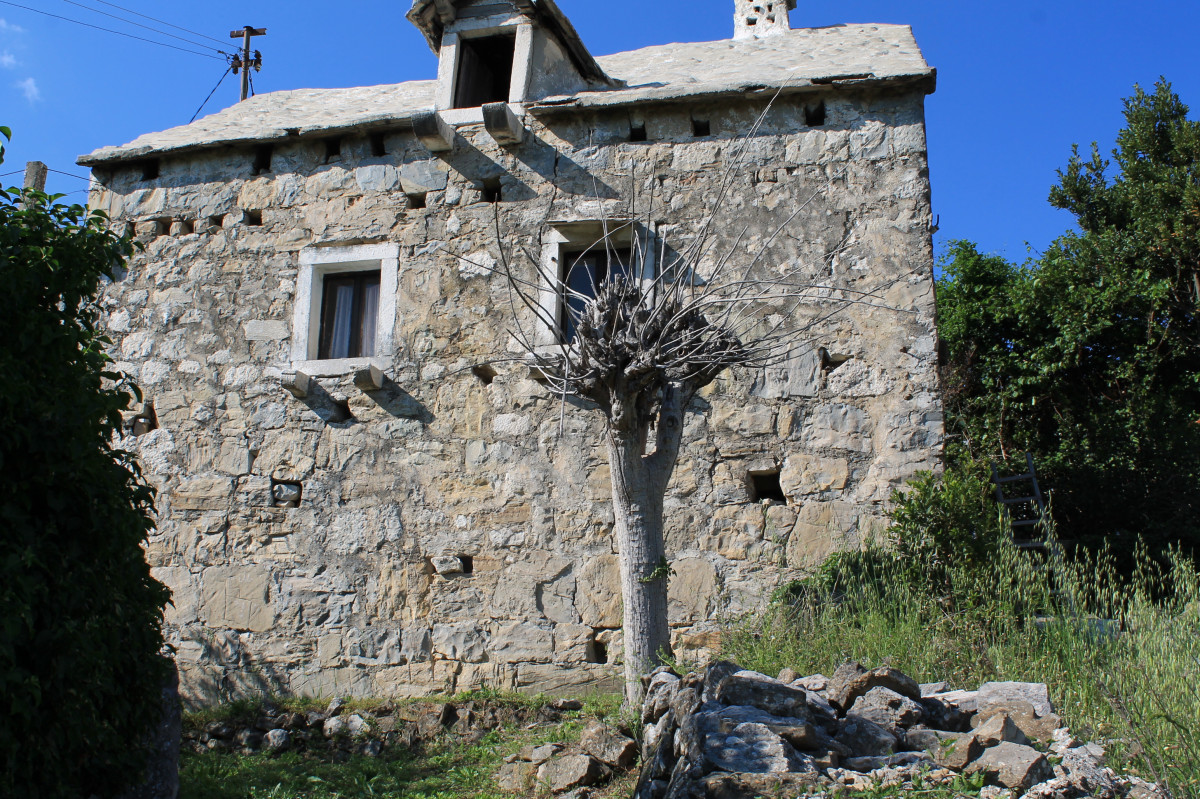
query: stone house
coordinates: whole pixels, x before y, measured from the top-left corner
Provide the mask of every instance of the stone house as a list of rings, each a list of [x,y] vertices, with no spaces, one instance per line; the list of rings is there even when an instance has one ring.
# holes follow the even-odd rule
[[[606,462],[595,413],[560,404],[518,356],[507,284],[490,270],[501,257],[550,270],[605,268],[594,254],[601,229],[650,243],[644,269],[686,246],[712,215],[719,251],[767,243],[763,268],[806,269],[819,297],[795,311],[795,344],[780,368],[726,374],[695,402],[667,502],[671,621],[679,653],[695,657],[711,647],[717,622],[759,609],[777,586],[829,554],[883,529],[889,494],[918,470],[936,468],[943,432],[936,374],[930,200],[922,103],[936,81],[907,27],[880,24],[792,30],[793,1],[737,0],[733,40],[657,46],[595,59],[552,0],[416,0],[410,15],[439,59],[436,79],[362,88],[288,91],[259,96],[201,120],[80,158],[95,174],[91,200],[145,245],[101,298],[119,367],[138,380],[147,398],[124,440],[159,489],[157,531],[148,545],[153,572],[175,592],[166,618],[189,698],[214,698],[262,688],[300,693],[403,696],[484,686],[531,691],[573,690],[613,679],[620,654],[620,603]],[[536,330],[550,347],[570,336],[567,303],[546,288],[544,306],[559,322]],[[715,188],[725,174],[733,185],[720,203]]]

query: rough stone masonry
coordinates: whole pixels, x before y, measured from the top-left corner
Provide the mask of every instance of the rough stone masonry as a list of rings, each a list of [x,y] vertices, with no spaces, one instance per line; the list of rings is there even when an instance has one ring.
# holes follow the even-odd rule
[[[167,619],[186,697],[203,701],[263,689],[295,693],[402,696],[483,686],[552,693],[610,680],[620,657],[621,616],[607,467],[593,411],[557,401],[520,358],[510,332],[519,324],[552,348],[568,337],[563,299],[545,288],[542,307],[557,323],[538,326],[530,309],[514,308],[494,265],[507,258],[529,279],[586,261],[607,229],[616,251],[635,241],[650,255],[631,266],[652,276],[710,225],[716,236],[700,273],[724,256],[749,264],[760,249],[759,278],[800,269],[812,290],[798,307],[764,309],[765,324],[781,318],[795,331],[786,364],[761,372],[730,371],[694,402],[667,503],[671,622],[678,651],[695,656],[712,646],[717,620],[758,609],[779,582],[882,529],[890,493],[918,470],[936,468],[943,432],[936,378],[930,199],[922,104],[935,78],[906,26],[864,25],[791,30],[785,1],[757,36],[740,1],[736,40],[666,45],[594,59],[550,0],[416,1],[410,15],[439,57],[438,79],[364,88],[288,91],[259,96],[197,122],[80,158],[95,174],[91,200],[145,245],[102,298],[118,364],[147,395],[124,440],[159,490],[158,526],[148,552],[155,574],[175,592]]]

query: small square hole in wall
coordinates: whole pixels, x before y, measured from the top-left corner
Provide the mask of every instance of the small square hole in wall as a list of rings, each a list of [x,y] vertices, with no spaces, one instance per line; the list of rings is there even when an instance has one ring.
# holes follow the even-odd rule
[[[339,137],[324,140],[324,163],[328,164],[335,160],[340,160],[342,151],[342,139]]]
[[[253,164],[253,174],[258,175],[271,172],[271,166],[273,155],[273,147],[267,145],[256,147]]]
[[[208,223],[211,228],[222,228],[223,226],[225,215],[213,215],[208,217]]]
[[[370,133],[368,138],[370,151],[373,157],[381,157],[386,156],[387,150],[385,138],[385,134],[381,132]]]
[[[496,370],[488,364],[480,364],[472,368],[472,372],[480,381],[483,385],[491,385],[497,375]]]
[[[648,139],[645,123],[637,123],[635,124],[631,124],[629,138],[629,142],[646,142]]]
[[[195,224],[193,220],[181,219],[179,222],[180,235],[189,235],[195,233]]]
[[[142,162],[140,166],[141,172],[141,181],[149,181],[158,179],[160,175],[160,163],[158,159],[153,159]]]
[[[406,195],[407,199],[407,209],[422,209],[427,207],[427,193],[412,193]]]
[[[482,181],[481,188],[481,201],[487,203],[498,203],[502,201],[502,186],[499,178],[493,178]]]
[[[752,501],[757,502],[767,501],[785,503],[786,497],[781,487],[778,469],[769,471],[752,472],[747,475]]]
[[[462,564],[462,574],[467,575],[473,574],[473,557],[468,555],[459,555],[458,558]]]
[[[244,215],[245,224],[249,226],[262,226],[263,222],[263,213],[259,210],[245,210]]]
[[[693,135],[698,138],[703,137],[707,137],[711,135],[711,126],[709,120],[692,119]]]
[[[836,353],[832,353],[825,347],[819,348],[819,356],[822,371],[826,373],[832,372],[850,360],[852,356],[848,354]]]
[[[129,433],[136,437],[144,435],[158,428],[158,423],[154,407],[152,402],[147,401],[143,406],[142,411],[129,422]]]
[[[824,101],[821,101],[815,105],[809,106],[805,106],[804,111],[806,125],[810,127],[819,127],[824,125],[826,120],[826,110]]]
[[[605,664],[609,663],[609,656],[607,644],[599,639],[599,634],[595,634],[589,645],[587,658],[588,662],[596,664]]]
[[[271,490],[272,504],[276,507],[295,508],[299,506],[302,499],[303,489],[302,483],[295,481],[280,481],[272,480]]]

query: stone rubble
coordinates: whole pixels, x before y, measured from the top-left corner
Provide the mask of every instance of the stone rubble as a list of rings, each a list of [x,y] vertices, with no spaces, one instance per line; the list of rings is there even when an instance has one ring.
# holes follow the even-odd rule
[[[1166,799],[1167,794],[1155,785],[1103,766],[1104,748],[1075,739],[1054,710],[1046,685],[1037,683],[986,683],[974,691],[951,690],[947,683],[920,684],[888,666],[868,670],[855,663],[842,664],[829,679],[821,675],[802,676],[785,668],[777,679],[724,662],[717,662],[681,678],[664,666],[649,676],[643,709],[643,765],[633,799],[717,799],[754,796],[768,797],[821,796],[882,786],[949,785],[959,776],[983,774],[989,784],[980,795],[989,799]]]

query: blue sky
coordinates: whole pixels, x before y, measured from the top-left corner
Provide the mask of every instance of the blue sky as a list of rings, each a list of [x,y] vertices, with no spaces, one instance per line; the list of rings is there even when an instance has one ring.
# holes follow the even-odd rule
[[[1098,140],[1107,153],[1122,122],[1121,101],[1137,82],[1148,88],[1163,74],[1200,117],[1200,69],[1197,64],[1200,5],[1196,0],[1146,0],[1139,4],[1109,0],[1015,0],[1003,4],[946,0],[803,0],[792,18],[794,27],[860,22],[910,23],[929,62],[939,70],[938,91],[926,103],[935,214],[940,215],[939,244],[956,237],[976,240],[984,250],[1023,260],[1027,243],[1038,251],[1071,225],[1070,216],[1049,207],[1045,198],[1073,144]],[[125,143],[140,134],[186,123],[225,70],[221,61],[111,35],[0,2],[0,124],[13,127],[15,136],[0,174],[20,168],[26,160],[42,160],[59,171],[85,176],[74,157],[103,145]],[[208,0],[204,4],[138,0],[111,0],[117,5],[215,38],[211,46],[231,48],[230,31],[248,24],[268,28],[268,35],[254,42],[264,53],[265,67],[254,79],[257,91],[378,84],[434,77],[436,59],[405,17],[407,0],[390,2],[289,0]],[[596,55],[667,42],[721,39],[731,36],[733,0],[557,0]],[[95,0],[10,0],[24,6],[192,49],[192,45],[88,11],[80,5],[128,17],[123,11]],[[230,76],[211,101],[206,113],[234,103],[238,88]],[[52,172],[49,190],[76,193],[87,184],[76,178]],[[131,18],[188,39],[198,37],[136,17]]]

